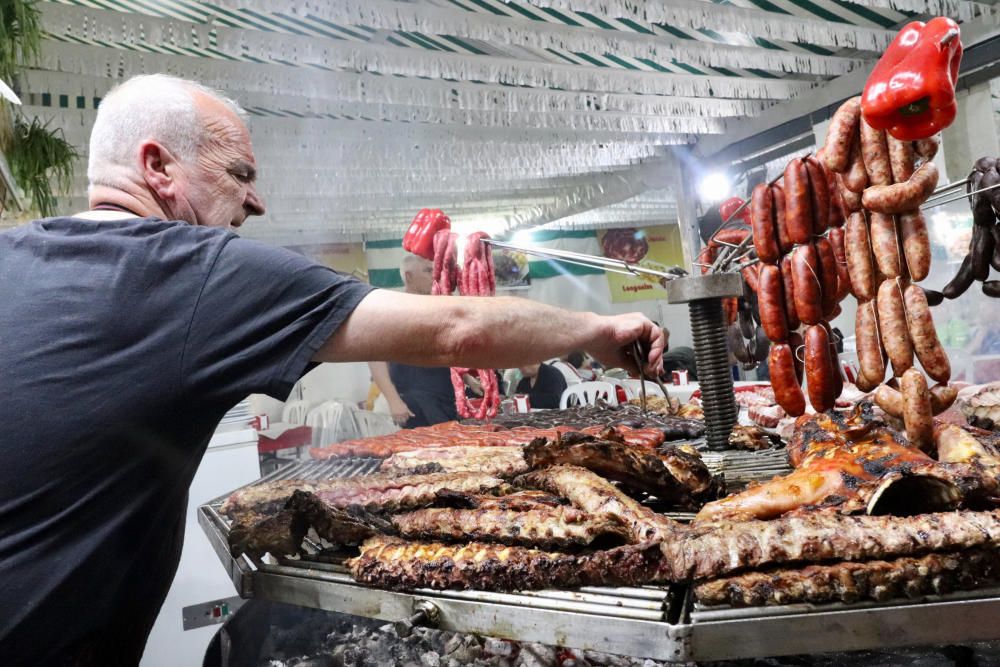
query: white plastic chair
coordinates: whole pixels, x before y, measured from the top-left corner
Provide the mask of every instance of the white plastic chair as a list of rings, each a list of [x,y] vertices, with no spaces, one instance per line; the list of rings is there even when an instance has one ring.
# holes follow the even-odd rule
[[[281,422],[289,424],[305,424],[307,415],[309,410],[309,402],[302,400],[293,400],[285,403],[282,411]]]
[[[614,385],[608,382],[597,381],[593,382],[585,382],[569,386],[563,393],[560,400],[560,410],[575,405],[595,405],[599,399],[604,401],[611,406],[615,406],[619,404]]]
[[[638,395],[638,394],[633,395],[632,390],[626,383],[626,380],[613,377],[604,377],[599,381],[609,383],[616,386],[621,387],[624,391],[627,398],[631,399]]]
[[[643,381],[638,379],[628,379],[620,381],[630,399],[639,398],[641,395]],[[666,397],[658,384],[647,380],[645,383],[645,392],[647,396],[656,396],[666,398]]]

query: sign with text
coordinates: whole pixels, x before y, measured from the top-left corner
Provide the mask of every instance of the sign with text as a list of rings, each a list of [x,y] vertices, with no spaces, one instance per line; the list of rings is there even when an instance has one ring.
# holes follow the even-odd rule
[[[604,256],[661,271],[677,266],[683,266],[684,261],[679,229],[677,225],[602,230],[597,233]],[[631,277],[615,273],[606,273],[612,302],[618,303],[662,299],[666,299],[666,291],[658,279],[652,276]]]

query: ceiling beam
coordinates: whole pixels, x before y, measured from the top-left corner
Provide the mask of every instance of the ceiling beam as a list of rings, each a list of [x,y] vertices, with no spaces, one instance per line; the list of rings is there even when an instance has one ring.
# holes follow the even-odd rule
[[[217,28],[213,50],[231,56],[260,58],[266,62],[277,60],[299,66],[462,81],[589,92],[753,99],[785,99],[812,86],[806,81],[649,72],[576,65],[530,62],[513,58],[442,52],[380,44],[351,42],[222,28]],[[140,15],[124,14],[47,4],[43,20],[45,29],[51,33],[126,48],[146,50],[148,45],[160,43],[144,25],[159,20]],[[202,48],[212,44],[204,26],[190,24],[194,32],[172,28],[163,36],[169,46]],[[288,80],[255,70],[253,77],[259,85],[286,86]],[[110,57],[89,66],[82,74],[97,75],[116,70]],[[142,57],[153,62],[146,66],[165,71],[175,56],[160,56],[151,53]],[[40,68],[60,71],[66,66],[47,56],[44,48],[40,60]],[[203,74],[209,74],[217,65],[207,56],[201,64]],[[81,26],[78,18],[82,11],[94,16]],[[319,85],[320,76],[303,93]],[[197,33],[199,26],[205,34]]]
[[[506,16],[385,0],[340,0],[334,2],[299,4],[278,0],[239,0],[238,6],[262,12],[274,12],[319,18],[335,23],[391,30],[403,30],[432,35],[447,35],[501,45],[514,44],[535,49],[554,49],[598,55],[609,53],[624,57],[644,58],[665,64],[676,61],[700,67],[744,68],[751,62],[755,68],[799,75],[804,73],[828,76],[844,74],[863,63],[859,58],[796,53],[753,46],[738,46],[684,39],[665,35],[650,36],[628,31],[567,25],[556,22],[542,22],[514,15]]]
[[[849,48],[881,52],[894,38],[894,31],[830,22],[815,18],[803,18],[782,13],[695,0],[670,0],[666,2],[636,2],[632,0],[520,0],[537,7],[590,13],[604,19],[629,19],[640,22],[745,34],[766,38],[841,48]]]

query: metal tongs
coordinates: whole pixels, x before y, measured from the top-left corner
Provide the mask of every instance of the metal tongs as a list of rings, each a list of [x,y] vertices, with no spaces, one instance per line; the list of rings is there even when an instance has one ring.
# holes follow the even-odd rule
[[[666,271],[661,271],[629,263],[621,260],[568,251],[545,248],[499,241],[492,239],[483,239],[484,242],[498,248],[508,249],[569,263],[594,268],[598,268],[608,272],[636,277],[644,275],[649,275],[665,280],[671,280],[688,274],[682,267],[671,267]]]
[[[644,350],[638,339],[632,343],[631,357],[633,356],[638,368],[640,383],[640,404],[642,415],[648,414],[645,384],[647,377],[644,367],[648,359],[648,352]],[[648,378],[653,380],[659,387],[665,399],[669,395],[661,380],[658,377]]]

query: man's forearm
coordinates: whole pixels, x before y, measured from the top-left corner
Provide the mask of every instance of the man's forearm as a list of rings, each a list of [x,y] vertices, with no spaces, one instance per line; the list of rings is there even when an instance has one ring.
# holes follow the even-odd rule
[[[390,377],[387,364],[383,361],[375,361],[368,364],[373,380],[386,399],[391,405],[402,400],[397,391]]]

